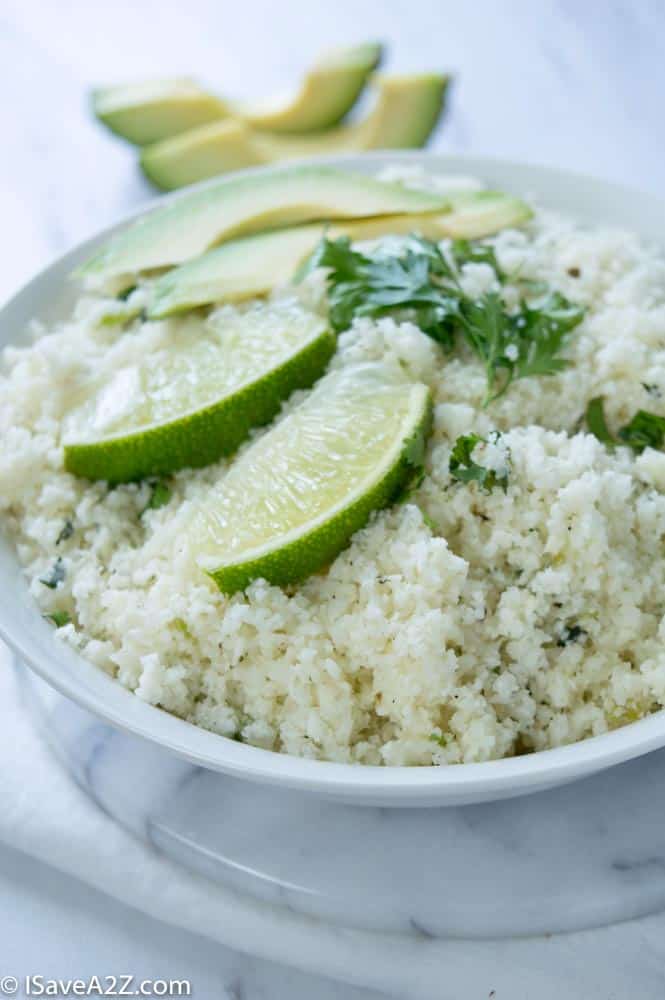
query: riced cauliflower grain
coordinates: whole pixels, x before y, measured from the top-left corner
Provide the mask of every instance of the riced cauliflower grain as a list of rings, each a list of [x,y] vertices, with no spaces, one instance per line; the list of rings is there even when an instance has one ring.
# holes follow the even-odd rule
[[[0,383],[0,511],[42,612],[66,611],[71,618],[58,635],[144,700],[226,737],[308,758],[390,765],[439,765],[485,760],[565,744],[624,724],[665,705],[665,455],[648,448],[637,457],[624,446],[610,450],[583,430],[587,401],[603,394],[609,426],[622,426],[641,408],[665,415],[665,265],[661,255],[628,233],[584,229],[541,209],[523,231],[504,231],[490,241],[501,269],[511,277],[500,292],[510,305],[523,281],[545,281],[588,310],[564,352],[572,365],[555,376],[521,380],[485,409],[486,376],[481,364],[461,347],[449,354],[409,321],[359,319],[340,337],[333,367],[381,358],[429,385],[436,406],[423,483],[404,501],[376,514],[328,569],[287,592],[260,580],[229,598],[161,543],[224,470],[226,462],[174,475],[167,505],[147,511],[148,484],[108,487],[76,479],[64,471],[60,427],[73,386],[90,371],[117,371],[151,333],[138,317],[110,326],[99,297],[83,297],[72,319],[50,330],[39,329],[33,344],[4,350]],[[474,432],[484,438],[473,458],[509,481],[506,490],[456,481],[448,470],[455,438]],[[466,264],[460,277],[468,295],[500,290],[491,266]],[[408,183],[454,190],[477,187],[473,180],[440,181],[410,170]],[[307,304],[323,307],[324,283],[316,271],[298,289]],[[55,589],[42,583],[60,558],[66,577]],[[140,287],[128,304],[142,303]],[[297,392],[284,412],[304,396]]]

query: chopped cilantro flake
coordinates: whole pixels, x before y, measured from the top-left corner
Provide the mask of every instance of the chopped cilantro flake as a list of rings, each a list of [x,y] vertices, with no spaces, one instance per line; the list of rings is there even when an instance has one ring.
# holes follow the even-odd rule
[[[647,411],[639,410],[627,424],[620,428],[616,437],[612,435],[607,425],[604,413],[604,401],[602,396],[592,399],[588,404],[585,416],[586,423],[589,430],[597,439],[611,447],[617,444],[625,444],[638,454],[648,447],[656,449],[662,448],[665,438],[665,418]]]
[[[66,573],[62,558],[58,557],[49,573],[44,577],[40,578],[40,582],[45,586],[51,589],[56,589],[60,583],[64,581]]]
[[[453,478],[464,483],[477,482],[482,489],[488,493],[495,487],[501,487],[505,492],[508,485],[508,477],[507,473],[500,475],[493,469],[488,469],[476,463],[472,456],[475,449],[479,444],[486,444],[487,440],[479,435],[472,433],[457,438],[451,453],[449,463],[449,470]],[[500,437],[497,433],[496,437],[497,441]]]
[[[172,496],[172,491],[165,482],[160,480],[150,484],[151,492],[148,501],[141,511],[139,516],[143,516],[146,511],[159,509],[169,503]]]
[[[57,628],[61,628],[71,623],[72,619],[68,612],[64,611],[54,611],[42,616],[47,620],[52,622]]]

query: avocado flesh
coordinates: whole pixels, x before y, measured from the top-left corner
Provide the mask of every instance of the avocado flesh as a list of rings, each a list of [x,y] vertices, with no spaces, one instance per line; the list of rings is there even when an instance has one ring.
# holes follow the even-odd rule
[[[188,192],[146,214],[118,233],[78,270],[77,275],[100,280],[179,264],[233,238],[267,229],[319,220],[349,219],[396,214],[414,214],[442,211],[448,208],[449,200],[443,196],[412,190],[398,184],[382,182],[365,175],[324,166],[294,166],[218,181],[198,190]]]
[[[531,216],[530,208],[517,198],[498,192],[483,191],[454,199],[451,212],[392,216],[339,224],[327,229],[319,223],[268,232],[227,243],[167,273],[156,283],[148,313],[149,318],[161,318],[212,303],[239,301],[265,294],[278,285],[291,281],[298,267],[314,250],[324,233],[331,239],[346,235],[353,241],[376,239],[387,235],[417,233],[430,239],[455,238],[478,238],[491,235],[503,228],[519,225]]]
[[[533,213],[529,205],[517,197],[496,191],[484,190],[451,197],[452,210],[440,218],[441,222],[441,238],[460,239],[479,239],[493,235],[503,229],[516,227],[522,225],[532,217]]]
[[[448,77],[432,74],[375,78],[376,101],[374,107],[363,121],[343,125],[325,132],[304,136],[279,136],[253,130],[246,122],[234,119],[213,123],[145,148],[141,155],[141,166],[147,177],[161,189],[172,189],[229,171],[291,159],[381,149],[417,147],[423,145],[436,125],[442,111]]]
[[[374,71],[380,62],[382,51],[380,44],[369,43],[358,46],[336,50],[319,60],[304,77],[299,90],[292,98],[268,102],[263,106],[238,106],[237,114],[255,128],[281,134],[300,134],[330,128],[338,124],[351,109],[360,95],[370,73]]]
[[[228,116],[229,108],[224,102],[203,90],[193,81],[187,78],[179,78],[146,82],[92,91],[92,103],[95,116],[116,134],[139,146],[155,143]]]

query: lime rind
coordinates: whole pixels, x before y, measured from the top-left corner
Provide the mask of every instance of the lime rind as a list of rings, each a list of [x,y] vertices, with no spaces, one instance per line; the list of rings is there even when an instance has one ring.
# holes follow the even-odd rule
[[[282,401],[295,389],[309,387],[321,375],[335,350],[336,342],[334,335],[328,329],[324,329],[281,364],[220,399],[186,415],[132,432],[128,432],[94,441],[68,442],[64,448],[65,468],[74,475],[93,480],[103,480],[113,483],[133,481],[147,476],[168,474],[184,467],[202,467],[234,452],[253,428],[269,422],[278,411]]]
[[[230,594],[245,588],[254,580],[260,578],[279,586],[297,583],[328,565],[346,546],[354,533],[366,524],[372,512],[386,506],[399,495],[405,483],[413,476],[415,465],[421,461],[432,418],[431,396],[425,385],[405,382],[394,386],[394,398],[396,413],[404,403],[404,412],[389,446],[373,461],[367,456],[369,471],[352,484],[345,495],[328,508],[321,510],[303,523],[281,531],[275,530],[261,543],[236,552],[213,533],[212,547],[221,546],[225,561],[209,550],[210,536],[206,536],[208,510],[204,501],[201,512],[203,520],[195,520],[189,529],[198,565],[210,575],[222,592]],[[291,430],[288,418],[256,443],[265,453],[276,452]],[[252,445],[236,463],[235,477],[252,471]],[[323,380],[317,388],[322,415],[326,407],[325,382],[331,384],[337,373]],[[277,476],[274,482],[261,482],[261,490],[283,489],[284,483]],[[296,451],[293,472],[295,478],[304,471],[297,467],[299,457]],[[243,519],[243,514],[236,506],[231,517]],[[382,366],[370,364],[362,367],[376,371]],[[330,421],[335,421],[334,404],[330,411]],[[225,531],[233,533],[232,523],[225,525]],[[206,503],[215,505],[214,494]],[[253,501],[248,492],[247,504]],[[218,489],[224,492],[224,481]],[[297,409],[291,416],[299,417]],[[361,407],[358,419],[363,419]],[[342,453],[339,461],[346,461]]]

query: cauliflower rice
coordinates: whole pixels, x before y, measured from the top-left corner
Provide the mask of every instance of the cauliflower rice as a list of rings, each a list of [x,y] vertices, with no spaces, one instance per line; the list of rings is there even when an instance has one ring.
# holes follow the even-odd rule
[[[175,474],[169,504],[141,515],[150,491],[146,484],[109,487],[76,479],[64,471],[60,427],[73,384],[90,370],[111,372],[136,355],[140,319],[123,328],[100,326],[100,297],[83,296],[72,319],[50,330],[38,329],[33,346],[5,349],[0,387],[0,513],[14,541],[34,597],[44,614],[65,610],[73,618],[57,634],[145,701],[226,737],[304,757],[385,765],[425,765],[480,761],[552,747],[601,733],[665,706],[665,455],[649,448],[637,457],[626,447],[610,450],[581,428],[588,400],[604,394],[610,427],[627,422],[640,407],[665,415],[665,264],[661,255],[626,232],[589,230],[539,210],[523,231],[504,231],[491,241],[502,270],[549,283],[588,311],[564,352],[574,364],[560,375],[516,381],[504,396],[483,410],[486,381],[480,361],[460,351],[449,357],[413,324],[362,319],[341,336],[333,366],[383,358],[399,364],[431,388],[436,409],[425,480],[408,501],[378,513],[327,570],[288,592],[258,580],[243,594],[226,597],[162,543],[178,520],[222,473],[225,463]],[[487,467],[510,472],[507,493],[453,480],[448,469],[450,452],[457,435],[503,433],[475,453]],[[464,290],[479,295],[496,281],[488,264],[469,264],[463,271]],[[323,301],[322,275],[315,272],[299,291],[311,304]],[[54,590],[40,583],[60,557],[65,580]],[[157,348],[170,319],[141,332]]]

